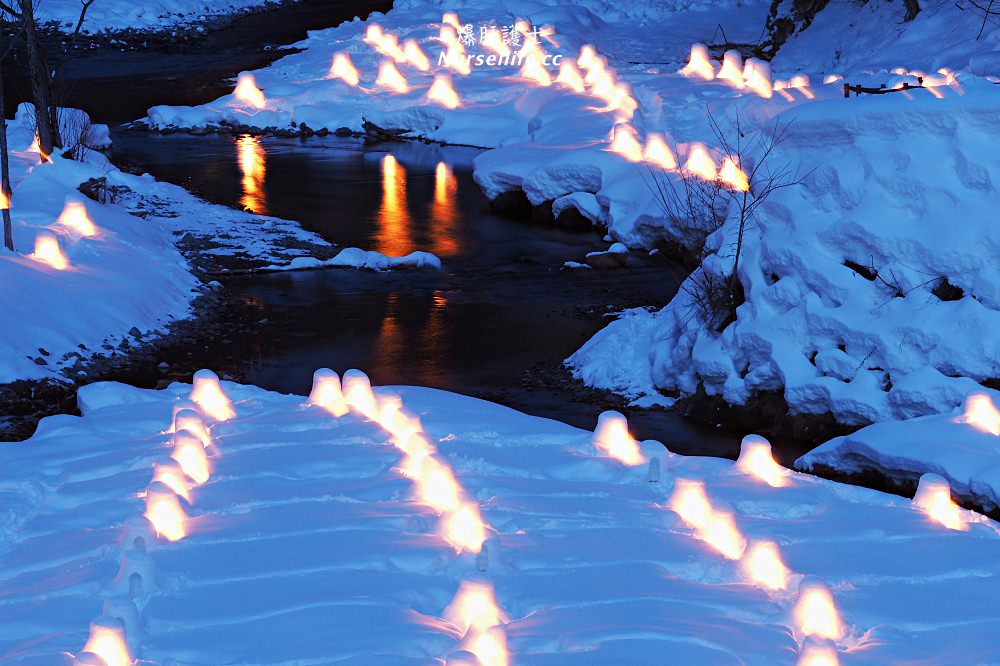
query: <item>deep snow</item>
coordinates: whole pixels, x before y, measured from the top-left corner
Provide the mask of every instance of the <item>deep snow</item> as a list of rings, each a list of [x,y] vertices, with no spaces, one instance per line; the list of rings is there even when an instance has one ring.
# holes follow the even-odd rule
[[[957,509],[955,529],[947,529],[907,500],[776,468],[762,438],[746,438],[740,462],[672,455],[658,443],[629,441],[614,414],[603,418],[597,435],[471,398],[415,387],[386,387],[369,394],[365,377],[354,370],[343,377],[349,412],[335,374],[324,372],[311,400],[228,383],[217,384],[211,373],[199,373],[196,395],[187,384],[153,392],[105,382],[80,389],[81,416],[49,416],[30,441],[0,445],[0,489],[5,515],[0,532],[0,660],[8,664],[70,664],[85,646],[111,657],[122,625],[131,655],[150,663],[255,663],[478,664],[545,664],[629,663],[780,664],[992,663],[1000,659],[998,525]],[[486,533],[456,548],[451,511],[483,523]],[[196,476],[208,475],[201,486],[181,472],[171,454]],[[190,518],[173,525],[163,519],[179,508]],[[157,537],[144,512],[173,540]]]
[[[271,0],[146,0],[139,2],[128,0],[98,0],[88,9],[83,31],[90,33],[128,30],[155,31],[202,23],[208,20],[263,6]],[[79,0],[43,0],[36,3],[38,21],[57,23],[65,32],[72,32],[80,16],[81,4]]]

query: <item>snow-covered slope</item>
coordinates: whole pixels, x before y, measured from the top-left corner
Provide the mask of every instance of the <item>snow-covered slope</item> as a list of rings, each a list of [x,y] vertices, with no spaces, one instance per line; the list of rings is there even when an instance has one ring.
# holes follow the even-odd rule
[[[97,0],[87,11],[84,31],[90,33],[127,30],[154,31],[201,23],[207,20],[262,6],[272,0],[146,0],[139,2],[128,0]],[[58,23],[65,31],[72,32],[80,15],[81,4],[79,0],[43,0],[36,3],[38,21]]]
[[[336,375],[325,371],[311,401],[196,376],[198,404],[183,401],[192,388],[180,384],[155,393],[116,384],[94,384],[80,391],[81,416],[49,417],[30,441],[0,445],[0,563],[0,661],[6,664],[70,664],[85,648],[119,664],[134,656],[146,663],[281,663],[450,664],[783,664],[992,663],[1000,660],[998,525],[961,510],[951,531],[905,500],[775,468],[763,439],[747,438],[741,462],[671,455],[657,442],[632,443],[614,416],[603,418],[599,436],[482,401],[429,389],[390,386],[371,394],[361,373],[344,374],[345,404]],[[124,633],[130,656],[117,642]]]

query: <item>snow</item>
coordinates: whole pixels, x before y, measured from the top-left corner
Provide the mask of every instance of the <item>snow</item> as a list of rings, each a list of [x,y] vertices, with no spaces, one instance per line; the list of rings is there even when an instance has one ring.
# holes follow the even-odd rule
[[[189,24],[205,22],[209,20],[264,6],[269,0],[145,0],[141,3],[128,0],[100,0],[88,9],[83,31],[89,33],[126,30],[155,31],[184,27]],[[66,32],[72,32],[79,18],[81,7],[79,0],[45,0],[36,4],[36,14],[41,23],[56,22]]]
[[[656,463],[629,466],[603,453],[621,417],[607,414],[601,436],[468,397],[415,387],[381,387],[370,393],[362,373],[345,372],[342,399],[339,377],[324,371],[312,400],[224,382],[199,372],[201,407],[188,401],[192,386],[176,384],[158,392],[105,382],[80,389],[81,416],[47,417],[29,442],[0,444],[0,486],[5,516],[0,533],[0,659],[9,664],[70,664],[85,645],[108,655],[123,633],[131,657],[155,663],[460,663],[474,651],[505,643],[510,660],[486,659],[483,664],[793,663],[797,654],[833,649],[843,665],[907,662],[990,663],[997,660],[998,525],[971,513],[963,530],[947,529],[904,499],[786,471],[778,488],[726,460],[673,455],[655,441],[638,443],[639,455]],[[487,526],[483,552],[453,548],[415,479],[402,474],[414,416],[437,460]],[[177,471],[169,443],[196,432],[204,419],[211,476],[203,486],[179,477],[150,483],[153,465]],[[178,541],[158,538],[143,515],[145,503],[169,500],[187,515]],[[236,416],[223,422],[198,413],[230,402]],[[475,621],[462,620],[466,594],[477,594]],[[382,406],[373,422],[357,411]],[[725,526],[739,531],[720,541]],[[170,435],[172,413],[181,429]],[[174,487],[191,496],[177,501]]]
[[[992,431],[969,423],[965,417],[966,407],[948,413],[874,424],[849,435],[833,439],[801,457],[795,464],[797,469],[812,471],[821,466],[849,474],[875,471],[900,484],[911,484],[921,475],[936,474],[947,480],[955,495],[991,511],[1000,508],[1000,434],[1000,416],[996,421]],[[1000,392],[983,390],[978,395],[984,395],[994,404],[1000,404]]]
[[[286,265],[271,265],[263,267],[263,270],[285,271],[290,270],[308,270],[329,267],[344,267],[380,271],[396,269],[426,269],[441,270],[442,264],[440,259],[432,253],[421,251],[415,251],[400,257],[391,257],[376,251],[366,251],[359,248],[352,247],[341,250],[336,256],[326,260],[322,260],[312,257],[299,257],[294,259]]]

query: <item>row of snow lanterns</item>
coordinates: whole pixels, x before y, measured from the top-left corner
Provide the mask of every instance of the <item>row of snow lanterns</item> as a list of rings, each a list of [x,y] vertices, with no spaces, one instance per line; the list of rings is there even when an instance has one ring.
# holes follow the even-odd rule
[[[334,371],[324,368],[315,372],[309,403],[322,408],[338,418],[352,411],[376,423],[391,436],[392,444],[404,454],[400,472],[416,484],[416,499],[441,517],[441,535],[458,554],[467,551],[478,555],[477,568],[484,572],[488,566],[486,545],[487,527],[481,516],[478,504],[467,497],[449,465],[438,456],[436,448],[424,431],[420,419],[404,411],[401,398],[395,395],[376,395],[366,374],[357,370],[348,370],[342,378]],[[476,660],[468,662],[486,666],[507,666],[509,660],[503,626],[507,622],[496,602],[491,584],[477,581],[462,581],[454,599],[445,611],[445,618],[459,629],[463,637],[456,655],[449,656],[449,663],[462,663],[460,652],[469,653]]]
[[[738,561],[745,576],[769,592],[780,593],[789,591],[793,575],[784,563],[777,542],[757,541],[749,543],[739,530],[732,513],[712,507],[703,482],[677,478],[667,505],[697,537],[729,560]],[[814,577],[800,577],[796,599],[791,612],[797,634],[803,640],[798,666],[835,666],[838,662],[836,642],[845,637],[845,625],[837,609],[829,586]],[[930,519],[951,530],[968,530],[971,523],[982,519],[977,515],[961,508],[952,500],[949,483],[938,475],[925,474],[911,503]],[[592,441],[597,451],[630,466],[637,466],[647,462],[640,446],[629,433],[626,419],[618,412],[605,412],[600,416]],[[790,472],[774,460],[769,442],[762,437],[751,435],[743,439],[740,453],[734,468],[775,488],[787,486]],[[964,414],[957,420],[985,433],[1000,437],[1000,412],[986,394],[974,394],[967,399]],[[660,458],[654,455],[649,458],[649,481],[658,481],[660,476]]]
[[[64,208],[57,220],[60,230],[74,243],[83,238],[93,237],[98,234],[98,229],[90,218],[83,202],[71,198],[66,201]],[[40,233],[36,236],[34,252],[29,257],[58,270],[65,270],[70,267],[69,260],[62,248],[56,235],[51,233]]]
[[[764,98],[771,98],[776,91],[790,101],[794,99],[790,91],[797,91],[808,99],[813,99],[814,95],[810,89],[810,78],[805,75],[794,76],[786,81],[781,80],[773,81],[770,66],[767,62],[751,57],[744,63],[741,53],[735,50],[725,51],[720,68],[716,70],[715,65],[709,54],[708,49],[704,44],[697,43],[692,45],[688,63],[679,73],[689,78],[698,78],[708,81],[719,80],[737,89],[746,89]],[[840,79],[834,74],[834,78],[827,77],[826,84]]]
[[[169,462],[155,464],[152,480],[145,491],[145,518],[158,537],[169,542],[175,542],[187,537],[189,519],[180,501],[191,504],[191,490],[208,482],[210,474],[209,452],[215,449],[205,416],[218,422],[227,420],[235,416],[231,402],[222,390],[217,376],[210,371],[202,370],[195,374],[192,391],[188,399],[174,405],[170,429],[172,449]],[[144,586],[149,586],[151,567],[142,536],[133,540],[134,550],[126,552],[116,581],[128,587],[128,602],[106,602],[104,614],[91,622],[88,639],[82,650],[74,658],[74,666],[128,666],[134,663],[126,636],[126,626],[136,620],[135,599],[144,595]]]

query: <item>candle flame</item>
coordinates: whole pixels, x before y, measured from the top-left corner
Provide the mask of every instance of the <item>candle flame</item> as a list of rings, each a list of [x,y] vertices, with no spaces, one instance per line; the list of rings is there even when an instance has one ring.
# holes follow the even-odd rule
[[[676,158],[663,137],[657,134],[649,135],[645,149],[643,153],[643,159],[648,163],[656,165],[665,170],[673,170],[677,168],[678,164]]]
[[[593,439],[594,445],[599,450],[627,465],[632,466],[643,464],[645,460],[635,439],[630,435],[625,417],[615,411],[609,411],[601,414],[598,420],[598,424]]]
[[[771,446],[767,440],[761,437],[751,435],[744,438],[741,447],[740,455],[736,463],[737,469],[761,480],[773,487],[782,487],[786,485],[787,470],[777,463],[773,458]]]
[[[308,400],[309,404],[321,407],[336,417],[344,416],[349,410],[348,406],[343,394],[340,378],[334,371],[325,368],[315,371],[313,379],[313,385]]]
[[[584,93],[584,81],[580,72],[572,61],[564,60],[561,65],[555,82],[577,93]]]
[[[122,629],[110,626],[95,623],[91,624],[89,637],[82,652],[89,653],[101,658],[107,666],[128,666],[133,663]]]
[[[831,592],[825,585],[818,583],[812,583],[800,588],[797,600],[793,610],[793,615],[798,631],[805,636],[813,636],[830,640],[840,640],[844,635],[845,631],[843,622],[836,608]]]
[[[6,210],[10,209],[10,198],[7,193],[0,189],[0,210]]]
[[[716,166],[714,161],[705,146],[699,143],[694,143],[689,149],[687,159],[684,166],[684,170],[705,180],[715,180],[717,176]]]
[[[689,78],[699,78],[709,81],[715,78],[715,71],[714,66],[709,56],[708,49],[704,44],[697,43],[692,45],[688,62],[686,66],[680,70],[680,74]]]
[[[86,206],[83,202],[70,200],[66,202],[64,208],[57,221],[60,224],[73,230],[84,237],[89,237],[97,234],[97,228],[89,217]]]
[[[409,91],[409,87],[405,78],[399,71],[392,61],[387,60],[382,62],[376,80],[376,84],[390,89],[398,93],[405,93]]]
[[[36,238],[34,251],[31,258],[44,263],[57,270],[64,270],[69,267],[69,263],[68,259],[61,249],[58,240],[54,236],[46,234],[39,234]]]
[[[173,435],[173,443],[174,447],[171,456],[180,466],[184,473],[199,485],[203,484],[209,479],[210,473],[209,464],[204,446],[195,434],[185,430],[180,430]]]
[[[38,154],[42,163],[49,162],[51,161],[49,155],[42,151],[40,144],[40,140],[37,131],[34,136],[32,144],[28,147],[28,152],[32,152]]]
[[[360,79],[358,71],[346,51],[335,55],[333,59],[329,74],[331,78],[339,78],[352,87],[358,86]]]
[[[982,432],[991,434],[995,436],[1000,436],[1000,412],[987,394],[974,394],[967,397],[963,414],[958,421],[968,424]]]
[[[147,492],[145,517],[151,522],[157,535],[172,542],[182,539],[187,535],[186,524],[188,519],[179,502],[177,495],[170,491],[169,487],[163,486],[163,491],[153,491],[151,485],[151,490]]]
[[[752,544],[747,550],[743,558],[742,562],[745,573],[751,580],[769,590],[785,590],[789,584],[790,571],[782,561],[779,548],[776,543],[768,541],[760,541]]]
[[[454,88],[450,77],[446,75],[442,74],[436,76],[433,83],[427,93],[428,100],[436,102],[442,106],[449,109],[454,109],[462,105]]]
[[[917,491],[913,499],[913,505],[919,508],[931,519],[949,529],[955,530],[966,531],[970,529],[969,522],[963,510],[952,500],[949,482],[939,475],[931,474],[926,474],[920,477]]]
[[[261,90],[257,87],[255,78],[253,74],[248,72],[243,72],[238,75],[237,84],[233,93],[236,98],[248,105],[258,110],[266,108],[266,98]]]
[[[222,390],[218,377],[215,373],[208,370],[200,370],[193,376],[193,387],[189,399],[198,404],[204,412],[217,421],[226,421],[236,416],[231,402]]]

